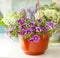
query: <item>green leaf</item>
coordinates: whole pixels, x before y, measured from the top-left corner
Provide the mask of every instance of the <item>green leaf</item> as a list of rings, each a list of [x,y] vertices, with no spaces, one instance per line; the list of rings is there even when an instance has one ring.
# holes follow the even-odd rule
[[[44,19],[45,17],[46,21],[50,22],[48,21],[51,21],[48,17],[44,15]]]
[[[55,30],[54,29],[52,30],[51,30],[46,31],[50,33],[50,36],[52,36],[52,34],[53,34]]]
[[[0,26],[6,26],[1,20],[0,22]]]
[[[25,22],[25,23],[29,23],[30,21],[28,18]]]
[[[16,37],[18,36],[16,30],[13,30],[11,34],[11,36]]]
[[[42,21],[44,22],[41,22],[40,26],[45,26],[46,25],[46,21]]]
[[[51,6],[55,6],[57,4],[55,2],[50,5]]]

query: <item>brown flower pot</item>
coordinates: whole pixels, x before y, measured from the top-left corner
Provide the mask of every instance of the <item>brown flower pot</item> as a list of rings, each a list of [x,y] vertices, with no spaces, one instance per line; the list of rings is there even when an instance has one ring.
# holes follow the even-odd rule
[[[39,42],[29,42],[28,39],[22,38],[21,35],[18,35],[20,43],[21,43],[22,51],[23,49],[24,53],[31,55],[39,55],[44,53],[48,46],[49,38],[49,36],[50,38],[49,33],[45,33],[47,34],[42,34],[38,35],[40,36],[40,38]]]

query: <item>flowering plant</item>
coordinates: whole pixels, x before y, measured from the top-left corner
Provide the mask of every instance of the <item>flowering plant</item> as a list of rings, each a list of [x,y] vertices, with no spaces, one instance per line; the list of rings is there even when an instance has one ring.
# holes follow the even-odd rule
[[[43,13],[46,20],[49,20],[59,24],[60,20],[60,7],[57,6],[56,3],[51,3],[53,4],[43,6],[41,9],[41,10]]]
[[[60,31],[60,7],[57,6],[56,3],[51,3],[53,4],[43,6],[41,9],[41,10],[43,13],[46,20],[50,21],[55,22],[57,28],[50,39],[51,42],[59,42],[60,38],[59,40],[60,33],[59,35]]]
[[[7,25],[7,30],[12,36],[18,36],[18,34],[19,34],[23,36],[23,38],[29,39],[29,41],[33,41],[34,39],[38,41],[40,39],[39,34],[41,34],[41,33],[49,33],[49,32],[51,33],[55,31],[55,27],[56,25],[54,21],[51,20],[46,20],[46,18],[44,16],[43,10],[40,9],[36,11],[36,9],[32,10],[31,9],[28,9],[28,10],[22,10],[21,12],[18,13],[18,12],[9,13],[9,14],[7,14],[6,16],[4,16],[4,18],[2,20]],[[27,15],[28,13],[31,14],[29,16]],[[47,12],[44,12],[48,14]],[[29,16],[31,16],[29,17]],[[33,35],[33,36],[32,36]],[[36,42],[36,41],[35,42]]]

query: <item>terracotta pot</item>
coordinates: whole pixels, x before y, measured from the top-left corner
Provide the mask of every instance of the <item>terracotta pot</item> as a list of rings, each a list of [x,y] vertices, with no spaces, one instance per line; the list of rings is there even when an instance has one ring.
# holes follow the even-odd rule
[[[49,33],[45,33],[47,34],[42,34],[38,35],[40,36],[40,38],[39,42],[29,42],[28,39],[21,38],[23,37],[20,35],[18,35],[19,39],[22,49],[24,52],[25,53],[31,55],[39,55],[44,53],[48,46],[49,38],[49,36],[50,38]]]

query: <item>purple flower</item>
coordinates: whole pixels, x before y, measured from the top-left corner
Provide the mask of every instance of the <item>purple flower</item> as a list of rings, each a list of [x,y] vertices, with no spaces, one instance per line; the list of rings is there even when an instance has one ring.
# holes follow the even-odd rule
[[[32,30],[23,30],[22,33],[22,35],[31,34],[33,33]]]
[[[46,27],[42,26],[41,29],[44,33],[45,32],[47,31]]]
[[[20,34],[20,31],[17,31],[18,34]]]
[[[27,34],[32,34],[33,33],[32,30],[27,30]]]
[[[23,24],[19,27],[24,30],[25,29],[26,29],[27,24]]]
[[[36,30],[35,26],[32,26],[31,29],[32,31],[36,32]]]
[[[40,38],[40,36],[38,35],[33,35],[32,39],[34,43],[35,42],[39,42]]]
[[[38,26],[37,28],[36,26],[36,32],[40,32],[41,30],[42,29]]]
[[[17,19],[17,23],[19,23],[23,24],[24,22],[24,20],[23,19],[19,19],[18,21]]]
[[[39,18],[38,23],[41,23],[41,19],[40,20]]]
[[[27,34],[27,30],[23,30],[22,33],[23,36]]]
[[[22,19],[27,20],[27,16],[26,16]]]
[[[54,28],[54,22],[47,22],[46,26],[50,28],[50,29]]]
[[[28,39],[28,42],[33,42],[33,39]]]
[[[31,26],[35,26],[35,22],[30,22],[29,25]]]
[[[24,24],[25,19],[26,20],[27,20],[27,16],[23,16],[25,17],[21,19]]]

